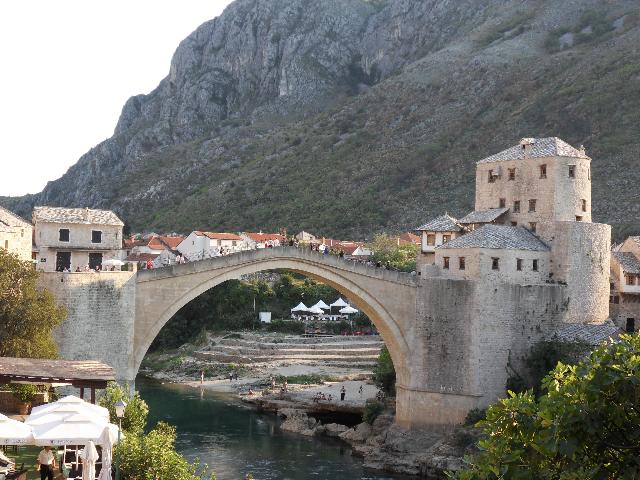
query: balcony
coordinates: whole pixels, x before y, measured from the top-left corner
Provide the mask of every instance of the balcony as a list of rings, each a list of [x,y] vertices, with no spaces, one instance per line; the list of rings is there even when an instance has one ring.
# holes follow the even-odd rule
[[[623,282],[620,286],[620,290],[622,293],[629,294],[639,294],[640,296],[640,284],[628,285],[624,283]]]

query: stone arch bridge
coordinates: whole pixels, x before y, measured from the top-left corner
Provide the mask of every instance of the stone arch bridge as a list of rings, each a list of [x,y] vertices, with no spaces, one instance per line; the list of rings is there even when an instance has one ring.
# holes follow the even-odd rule
[[[161,329],[181,307],[204,292],[225,281],[263,270],[286,269],[301,273],[330,285],[354,302],[374,323],[388,346],[397,374],[396,423],[408,428],[444,426],[460,423],[471,408],[485,406],[504,394],[507,364],[516,367],[531,344],[553,329],[565,318],[566,294],[561,285],[538,285],[532,286],[504,285],[418,276],[384,270],[292,247],[257,250],[180,265],[136,272],[107,272],[99,274],[44,274],[40,282],[68,306],[69,316],[56,333],[62,357],[71,359],[88,358],[100,359],[114,365],[119,379],[132,382],[149,347]]]

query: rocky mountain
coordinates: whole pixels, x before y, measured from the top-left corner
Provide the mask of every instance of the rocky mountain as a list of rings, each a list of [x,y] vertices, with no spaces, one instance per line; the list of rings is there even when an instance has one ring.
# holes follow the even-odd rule
[[[62,178],[49,183],[41,193],[19,198],[1,198],[0,202],[27,216],[33,204],[114,208],[136,230],[230,230],[290,228],[361,239],[375,231],[411,228],[445,210],[460,216],[473,207],[474,161],[514,144],[523,136],[558,136],[577,146],[584,144],[593,159],[593,220],[613,223],[618,235],[640,230],[640,139],[637,134],[640,115],[640,11],[636,0],[236,0],[217,18],[205,23],[178,45],[168,74],[151,94],[134,96],[126,102],[113,136],[86,153]]]

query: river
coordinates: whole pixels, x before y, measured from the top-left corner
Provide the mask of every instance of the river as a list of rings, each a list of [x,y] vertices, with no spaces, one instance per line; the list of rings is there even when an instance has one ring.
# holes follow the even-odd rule
[[[171,384],[162,384],[145,379],[137,379],[136,386],[142,397],[150,407],[149,424],[162,420],[177,427],[176,449],[192,461],[197,457],[215,472],[218,480],[243,480],[248,473],[252,473],[256,480],[304,480],[309,479],[326,480],[397,480],[401,478],[364,470],[360,460],[351,456],[350,448],[341,441],[324,438],[310,438],[282,431],[279,427],[279,419],[274,415],[260,413],[245,407],[231,394],[206,391],[190,387]]]

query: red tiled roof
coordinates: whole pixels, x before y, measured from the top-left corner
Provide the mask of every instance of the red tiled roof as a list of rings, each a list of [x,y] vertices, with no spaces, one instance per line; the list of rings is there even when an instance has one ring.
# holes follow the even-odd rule
[[[245,231],[245,235],[254,241],[259,242],[274,240],[285,241],[285,237],[279,234],[260,233],[246,232]]]
[[[132,253],[125,259],[126,261],[135,262],[145,262],[149,260],[153,261],[154,260],[160,255],[158,254],[144,253]]]
[[[194,233],[199,236],[205,236],[210,239],[229,240],[242,240],[241,236],[231,233],[217,233],[209,232],[195,231]]]
[[[401,242],[412,243],[416,245],[421,245],[421,237],[418,236],[409,232],[405,232],[399,236],[399,238]]]
[[[182,236],[156,236],[151,238],[148,244],[149,248],[158,250],[169,249],[173,250],[186,238]]]

